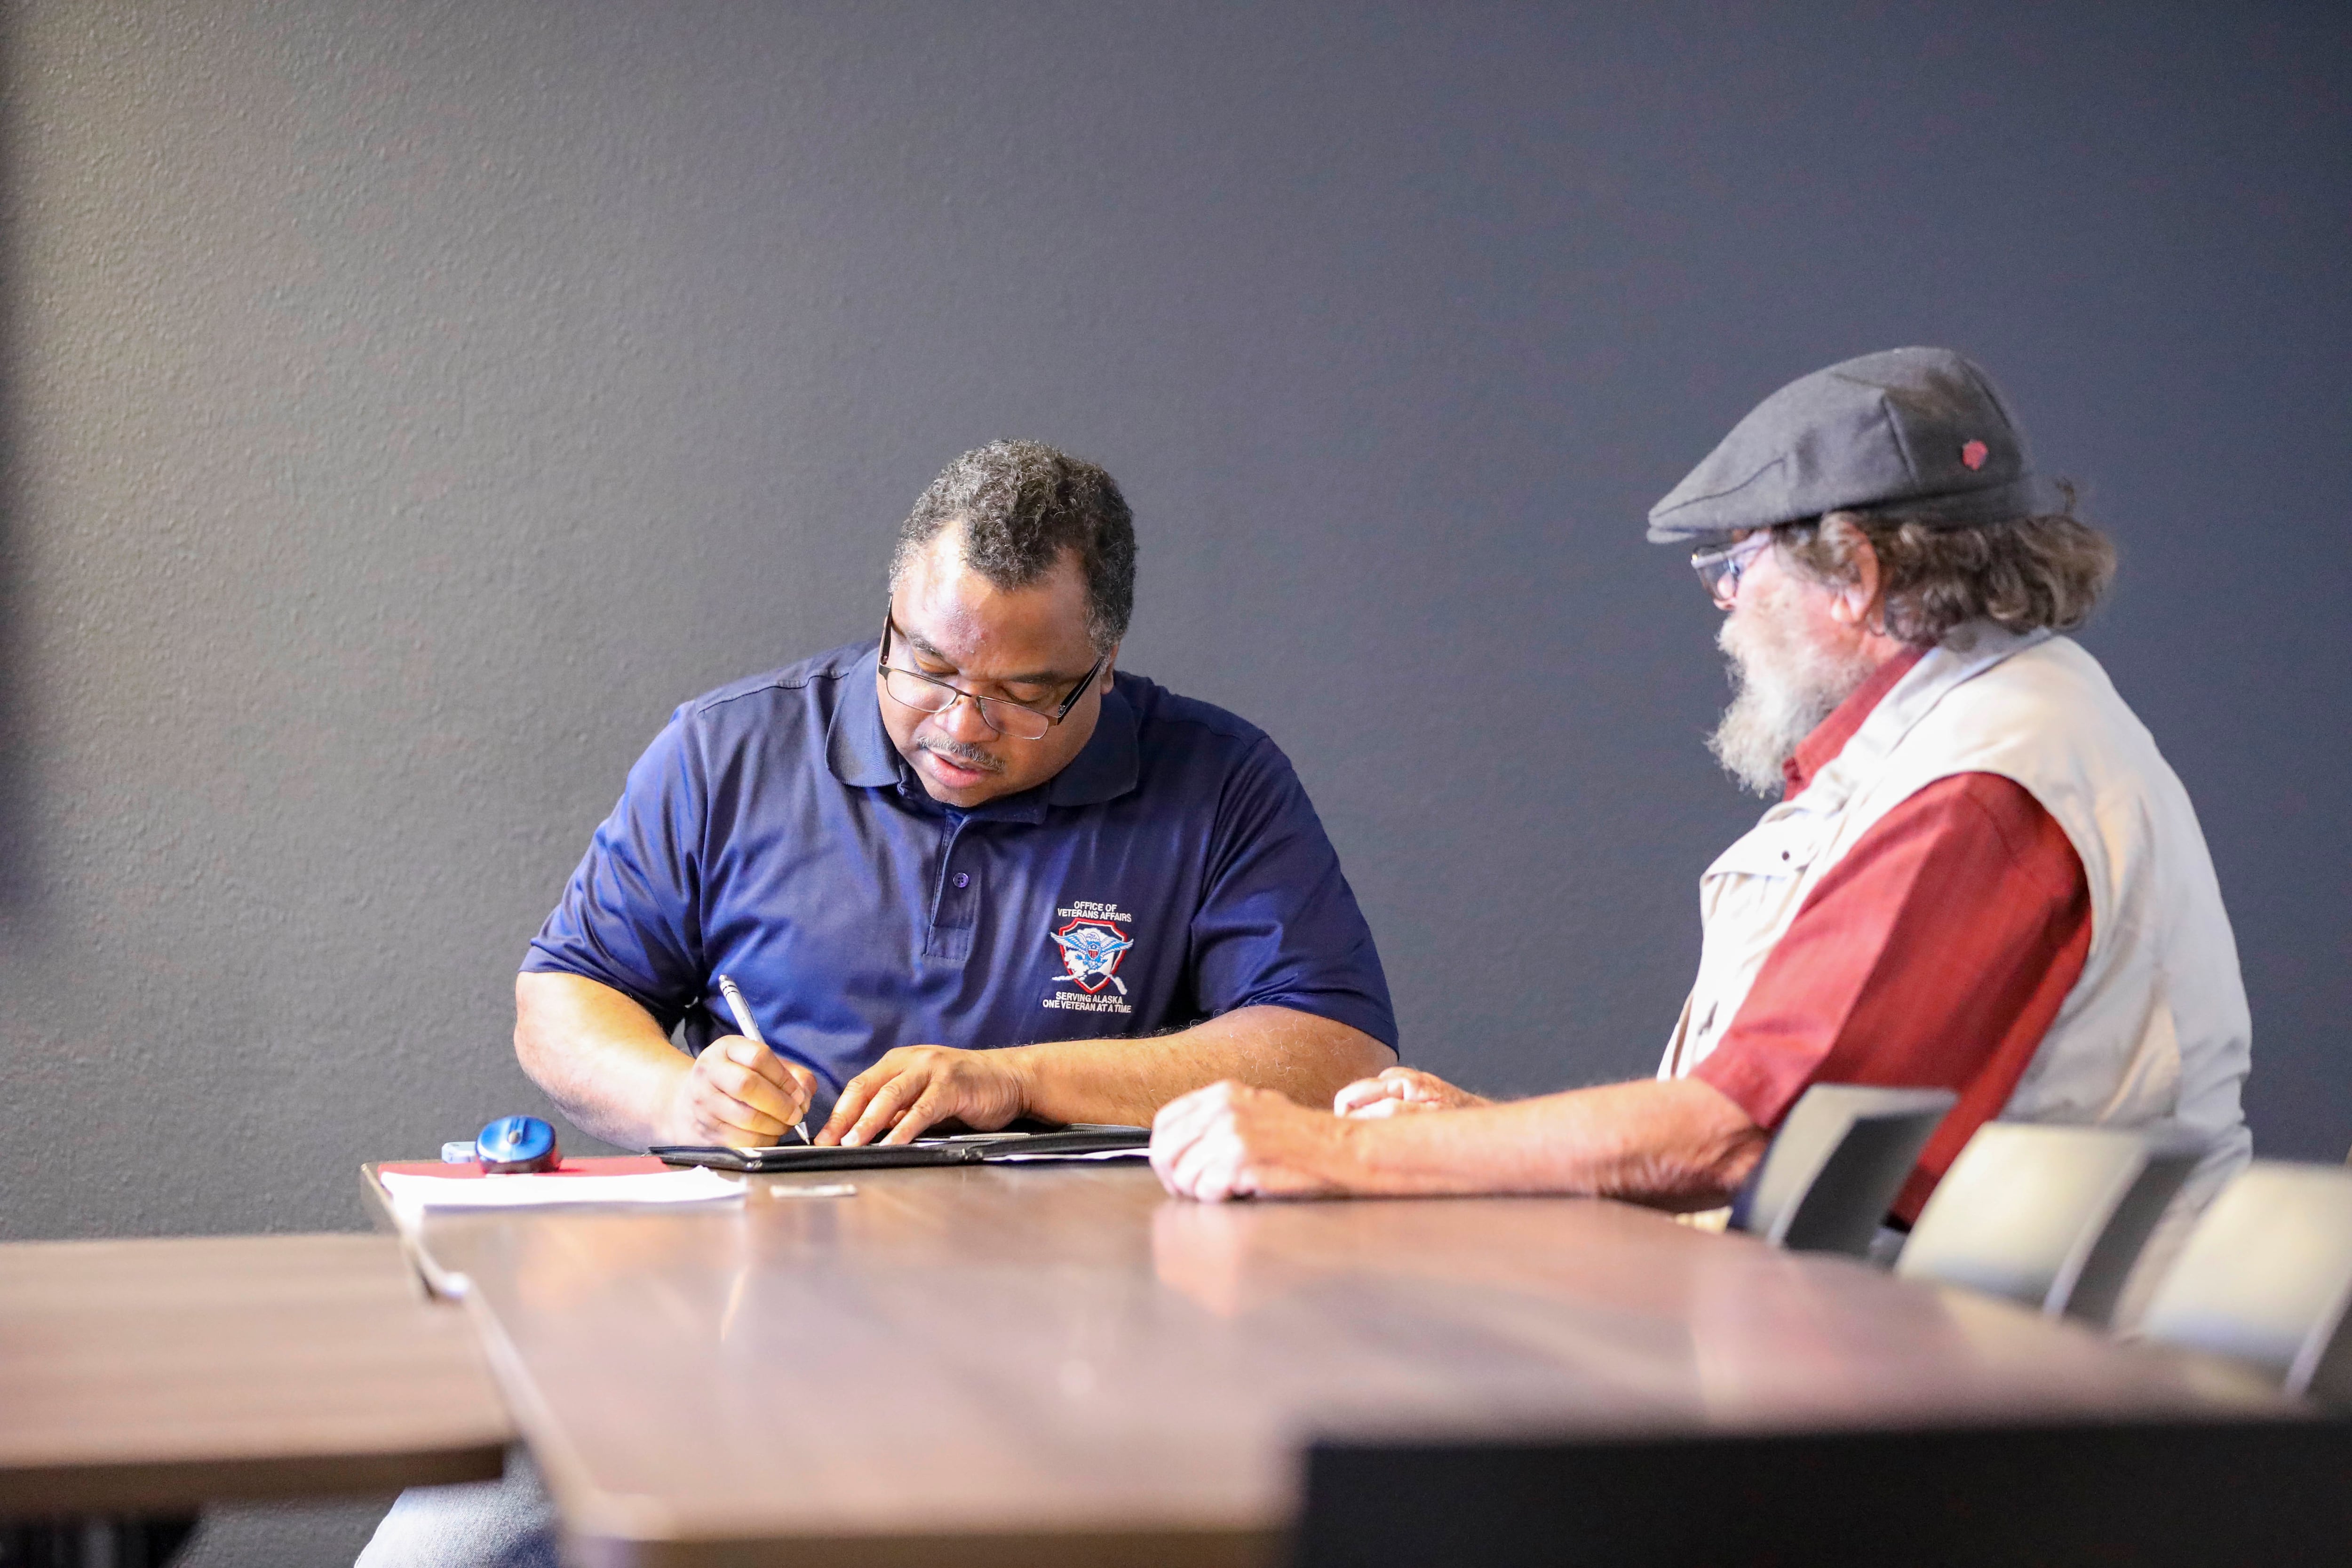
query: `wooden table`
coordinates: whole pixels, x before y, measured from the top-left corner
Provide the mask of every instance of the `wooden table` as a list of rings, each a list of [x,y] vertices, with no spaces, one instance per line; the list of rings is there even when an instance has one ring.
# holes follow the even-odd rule
[[[1791,1255],[1604,1201],[1507,1199],[1204,1205],[1166,1199],[1143,1169],[1065,1166],[944,1169],[756,1178],[741,1211],[430,1215],[419,1233],[420,1254],[450,1288],[464,1290],[564,1520],[571,1560],[586,1564],[1254,1563],[1276,1561],[1296,1505],[1298,1446],[1315,1433],[1470,1434],[1514,1430],[1731,1429],[2294,1408],[2234,1370],[2176,1354],[2118,1347],[2080,1328],[1990,1301],[1896,1280],[1844,1259]],[[790,1198],[781,1188],[854,1180],[854,1198]]]
[[[496,1477],[513,1429],[465,1317],[426,1299],[394,1239],[363,1234],[23,1243],[0,1246],[0,1518],[188,1510],[215,1500],[393,1492],[410,1485]]]

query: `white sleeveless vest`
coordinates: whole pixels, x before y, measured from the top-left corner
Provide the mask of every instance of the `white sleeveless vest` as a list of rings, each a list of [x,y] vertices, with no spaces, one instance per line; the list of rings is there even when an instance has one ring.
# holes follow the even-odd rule
[[[1682,1077],[1707,1057],[1737,1014],[1765,960],[1817,883],[1884,815],[1928,784],[1966,772],[2000,774],[2025,788],[2057,823],[2083,862],[2093,908],[2092,939],[2084,968],[2000,1114],[2001,1120],[2143,1128],[2196,1143],[2206,1154],[2144,1256],[2117,1321],[2127,1323],[2198,1211],[2251,1154],[2239,1094],[2249,1068],[2251,1025],[2235,947],[2210,856],[2186,791],[2095,659],[2069,638],[2040,633],[2021,637],[1979,624],[1931,650],[1890,689],[1840,752],[1796,799],[1777,804],[1702,879],[1703,952],[1697,979],[1668,1046],[1660,1077]]]

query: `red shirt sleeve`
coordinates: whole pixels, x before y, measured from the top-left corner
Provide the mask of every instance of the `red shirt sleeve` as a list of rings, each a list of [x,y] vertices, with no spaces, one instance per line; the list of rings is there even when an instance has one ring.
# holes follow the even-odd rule
[[[1770,955],[1718,1046],[1693,1072],[1740,1105],[1759,1125],[1772,1129],[1812,1082],[1950,1088],[1961,1097],[1925,1150],[1894,1209],[1908,1224],[1974,1130],[2001,1110],[2084,966],[2093,927],[2088,887],[2081,860],[2055,822],[2023,786],[1996,774],[1965,773],[1919,791],[1872,826],[1813,890]]]

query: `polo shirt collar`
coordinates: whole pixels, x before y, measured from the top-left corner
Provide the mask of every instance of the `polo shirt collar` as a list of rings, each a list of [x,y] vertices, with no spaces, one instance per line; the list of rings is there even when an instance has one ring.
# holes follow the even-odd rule
[[[1117,687],[1104,695],[1094,732],[1077,755],[1047,784],[975,809],[970,816],[1042,822],[1046,805],[1075,806],[1108,802],[1136,788],[1139,776],[1139,725],[1135,710]],[[882,723],[876,678],[877,654],[869,651],[854,670],[828,726],[826,754],[829,770],[845,784],[858,787],[884,787],[913,782]]]
[[[1095,731],[1077,755],[1045,786],[1052,805],[1085,805],[1107,802],[1135,789],[1140,773],[1137,713],[1116,686],[1102,698]]]
[[[843,784],[858,787],[887,787],[901,782],[904,765],[881,721],[877,679],[878,645],[856,664],[828,726],[826,754],[829,768]]]

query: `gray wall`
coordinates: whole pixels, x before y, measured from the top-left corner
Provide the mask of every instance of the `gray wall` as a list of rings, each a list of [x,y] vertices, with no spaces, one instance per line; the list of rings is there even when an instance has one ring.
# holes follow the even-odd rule
[[[2126,552],[2118,595],[2089,636],[2199,800],[2238,927],[2257,1020],[2254,1130],[2266,1152],[2335,1158],[2352,1139],[2346,709],[2352,512],[2352,153],[2342,6],[940,5],[68,1],[5,6],[5,346],[0,384],[0,1237],[357,1226],[354,1167],[543,1103],[511,1063],[508,977],[638,749],[684,697],[869,630],[887,530],[947,457],[994,435],[1034,434],[1108,463],[1139,508],[1146,552],[1130,665],[1261,721],[1298,761],[1383,944],[1412,1058],[1489,1090],[1529,1090],[1648,1070],[1696,955],[1696,875],[1752,814],[1697,746],[1722,697],[1709,609],[1676,557],[1639,542],[1641,514],[1757,396],[1819,363],[1905,342],[1952,342],[1982,357]],[[248,1568],[344,1561],[374,1516],[368,1508],[233,1513],[209,1530],[197,1562]]]
[[[2053,469],[2077,477],[2128,563],[2089,641],[2162,741],[2202,809],[2241,937],[2258,1026],[2254,1128],[2268,1152],[2337,1158],[2352,1137],[2346,874],[2352,175],[2342,7],[787,5],[682,4],[73,3],[9,9],[5,402],[8,894],[0,935],[0,1236],[352,1226],[358,1161],[430,1150],[501,1110],[541,1107],[509,1057],[509,973],[635,753],[680,699],[870,628],[887,531],[945,458],[991,436],[1032,434],[1105,461],[1138,506],[1146,556],[1129,665],[1261,721],[1297,759],[1383,944],[1412,1058],[1490,1090],[1528,1090],[1648,1070],[1694,964],[1696,873],[1752,814],[1697,744],[1723,695],[1708,607],[1675,554],[1641,542],[1641,514],[1757,396],[1822,362],[1904,342],[1960,345],[2002,377]]]

